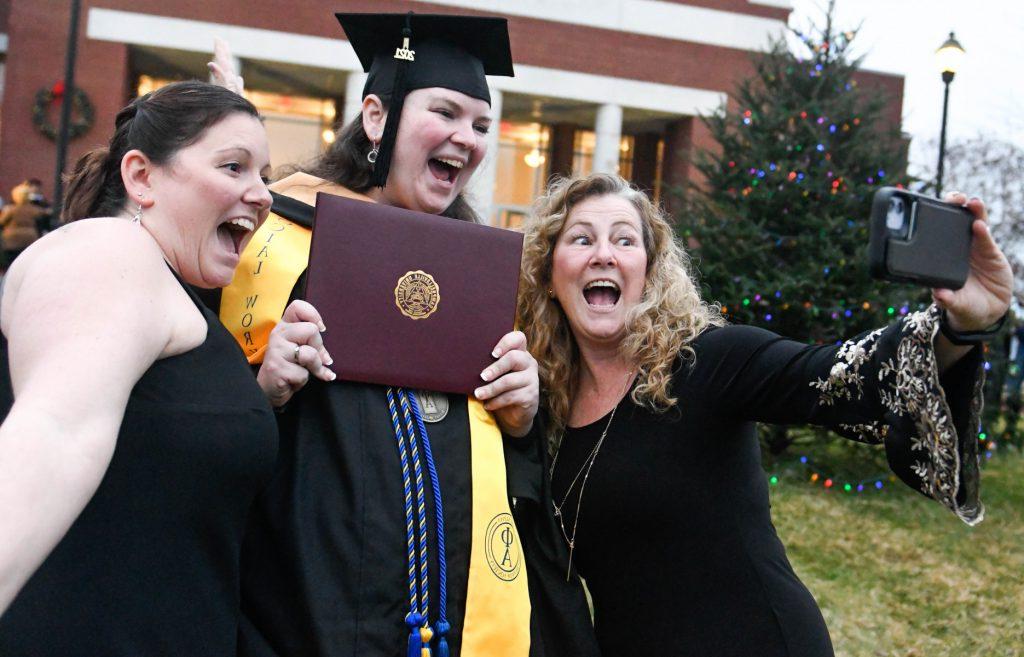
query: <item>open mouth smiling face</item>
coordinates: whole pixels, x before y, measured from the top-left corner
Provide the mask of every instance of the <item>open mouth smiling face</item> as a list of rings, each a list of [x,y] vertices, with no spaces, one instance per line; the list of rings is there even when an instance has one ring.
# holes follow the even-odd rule
[[[265,178],[270,172],[269,150],[263,124],[255,117],[240,111],[226,116],[207,128],[195,142],[178,150],[166,164],[152,165],[148,180],[151,205],[148,217],[149,225],[159,236],[167,259],[186,281],[199,287],[221,287],[231,282],[242,252],[267,215],[272,201]]]
[[[486,134],[490,128],[489,103],[446,88],[430,87],[409,92],[404,103],[386,185],[382,190],[370,190],[369,195],[379,202],[438,215],[449,207],[466,185],[485,155],[487,149]],[[387,120],[365,108],[366,116],[374,116],[376,129],[382,130]],[[368,98],[369,108],[377,106]],[[375,139],[378,133],[369,133]]]
[[[621,292],[619,286],[613,281],[605,279],[598,279],[586,284],[583,290],[583,295],[588,305],[595,310],[609,309],[617,304],[621,297]]]
[[[233,253],[236,257],[240,255],[256,228],[258,222],[254,219],[240,217],[231,219],[220,224],[217,229],[217,235],[222,247],[229,253]]]
[[[571,209],[555,245],[552,260],[551,286],[577,341],[604,342],[621,339],[629,311],[641,301],[646,281],[647,257],[639,213],[629,201],[614,195],[604,195],[583,199]]]
[[[447,157],[437,157],[428,160],[428,167],[432,175],[438,180],[454,186],[460,174],[466,165],[464,160]]]

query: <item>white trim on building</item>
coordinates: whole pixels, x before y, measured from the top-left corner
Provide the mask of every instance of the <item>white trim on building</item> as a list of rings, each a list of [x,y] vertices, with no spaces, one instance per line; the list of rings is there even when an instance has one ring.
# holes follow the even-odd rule
[[[793,7],[792,0],[748,0],[748,3],[757,5],[761,5],[780,9],[784,9],[792,11]]]
[[[361,70],[357,57],[347,42],[342,40],[209,22],[98,8],[89,8],[86,35],[92,39],[152,47],[159,47],[198,52],[212,52],[214,36],[219,36],[229,43],[234,55],[243,59],[254,59],[345,70]]]
[[[241,58],[292,63],[361,73],[361,68],[353,50],[346,41],[298,34],[91,7],[88,14],[87,35],[92,39],[197,52],[211,52],[214,35],[223,38],[231,45],[233,54]],[[610,104],[677,115],[694,115],[713,111],[725,101],[725,94],[707,90],[525,65],[516,65],[516,78],[495,77],[489,81],[494,89],[509,92],[570,99],[600,105]]]
[[[726,101],[727,94],[707,90],[599,75],[524,65],[515,65],[516,76],[512,78],[496,77],[490,79],[491,86],[507,92],[571,99],[600,105],[617,104],[627,107],[689,116],[714,111]]]
[[[786,26],[785,21],[657,0],[505,0],[431,0],[437,4],[490,12],[500,15],[511,15],[633,33],[671,39],[746,50],[761,50],[768,46],[771,39],[782,37]],[[778,7],[783,2],[788,5],[788,0],[760,1]]]

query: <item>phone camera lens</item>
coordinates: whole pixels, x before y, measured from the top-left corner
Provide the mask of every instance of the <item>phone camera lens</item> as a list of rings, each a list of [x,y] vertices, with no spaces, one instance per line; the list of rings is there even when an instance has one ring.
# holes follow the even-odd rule
[[[906,205],[903,199],[898,197],[894,197],[889,200],[888,208],[886,218],[886,226],[889,230],[902,236],[906,234]]]

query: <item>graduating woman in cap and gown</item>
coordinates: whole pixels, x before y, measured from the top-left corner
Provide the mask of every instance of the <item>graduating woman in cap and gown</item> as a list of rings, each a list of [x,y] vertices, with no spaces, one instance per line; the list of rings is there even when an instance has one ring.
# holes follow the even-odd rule
[[[220,315],[254,365],[261,364],[257,378],[279,411],[281,445],[279,469],[252,516],[243,551],[243,625],[240,631],[241,655],[441,655],[530,657],[597,654],[588,609],[578,581],[566,582],[562,561],[566,557],[547,501],[540,432],[534,421],[538,400],[537,370],[521,332],[508,333],[494,348],[495,362],[484,371],[475,398],[340,381],[323,382],[322,370],[333,362],[322,349],[313,308],[287,302],[301,296],[310,242],[310,221],[317,191],[472,221],[478,220],[460,193],[485,155],[490,101],[485,75],[513,75],[505,19],[423,15],[338,14],[338,18],[368,74],[361,113],[314,164],[273,184],[273,213],[244,254],[234,281],[219,300]],[[210,64],[215,75],[240,91],[240,82],[220,60]],[[423,486],[418,486],[403,473],[421,472]]]

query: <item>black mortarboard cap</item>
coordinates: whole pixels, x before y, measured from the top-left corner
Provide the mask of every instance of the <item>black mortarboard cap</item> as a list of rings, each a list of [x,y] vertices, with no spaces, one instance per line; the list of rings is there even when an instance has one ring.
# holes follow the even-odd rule
[[[383,187],[387,179],[394,142],[406,93],[416,89],[435,87],[447,88],[491,103],[485,75],[514,76],[506,18],[416,14],[411,12],[398,14],[361,13],[336,13],[337,18],[368,76],[362,95],[376,94],[389,102],[389,112],[371,179],[373,185]]]

